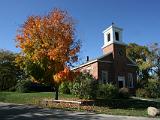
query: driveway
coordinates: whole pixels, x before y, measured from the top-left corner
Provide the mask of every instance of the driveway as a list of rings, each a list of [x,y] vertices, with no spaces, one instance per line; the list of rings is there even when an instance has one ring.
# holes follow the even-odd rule
[[[112,115],[98,114],[87,112],[76,112],[60,110],[52,109],[43,108],[39,108],[35,106],[23,105],[16,104],[4,103],[0,103],[0,120],[157,120],[159,119],[151,118],[137,117],[119,116]]]

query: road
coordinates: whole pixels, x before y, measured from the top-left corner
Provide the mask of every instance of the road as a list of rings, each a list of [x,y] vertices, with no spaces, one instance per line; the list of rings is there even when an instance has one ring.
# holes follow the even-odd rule
[[[0,120],[157,120],[159,119],[151,118],[137,117],[119,116],[112,115],[98,114],[87,112],[78,112],[68,111],[52,109],[44,108],[40,108],[35,106],[25,105],[16,104],[4,103],[0,103]]]

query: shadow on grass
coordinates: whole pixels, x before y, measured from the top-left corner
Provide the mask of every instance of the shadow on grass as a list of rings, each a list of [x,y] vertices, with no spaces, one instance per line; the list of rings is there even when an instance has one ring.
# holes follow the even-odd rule
[[[130,99],[113,99],[109,100],[103,99],[98,99],[94,101],[87,101],[83,103],[86,105],[92,105],[100,107],[108,107],[112,109],[145,109],[150,106],[157,107],[155,108],[160,108],[160,102],[152,101],[142,100],[136,99],[132,99],[132,98]]]

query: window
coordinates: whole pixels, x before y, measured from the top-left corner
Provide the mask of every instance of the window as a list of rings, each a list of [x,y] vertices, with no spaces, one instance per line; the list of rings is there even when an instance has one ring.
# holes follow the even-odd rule
[[[109,32],[107,36],[108,42],[110,41],[110,34]]]
[[[106,84],[108,81],[108,72],[106,71],[102,71],[101,78],[102,76],[101,81],[102,79],[102,83]]]
[[[118,82],[119,88],[121,88],[125,87],[125,77],[123,76],[118,76]]]
[[[133,88],[134,87],[133,84],[133,74],[132,73],[128,73],[128,76],[129,88]]]
[[[119,33],[117,32],[115,32],[115,38],[118,42],[119,40]]]
[[[123,54],[124,54],[122,49],[119,49],[118,54],[118,55],[123,56]]]

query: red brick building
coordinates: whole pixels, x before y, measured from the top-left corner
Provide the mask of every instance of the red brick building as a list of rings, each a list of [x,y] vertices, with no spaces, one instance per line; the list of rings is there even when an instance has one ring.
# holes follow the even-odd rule
[[[130,59],[126,56],[126,46],[127,46],[122,40],[122,29],[112,24],[110,27],[103,31],[104,37],[104,44],[102,48],[103,52],[103,56],[100,57],[93,60],[89,60],[85,63],[80,65],[80,66],[73,68],[75,70],[79,70],[82,72],[88,72],[93,75],[94,78],[98,80],[99,80],[100,83],[111,83],[119,87],[120,88],[125,87],[129,88],[130,92],[134,92],[136,84],[136,79],[137,79],[136,75],[136,71],[137,65]]]

